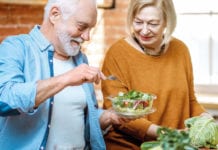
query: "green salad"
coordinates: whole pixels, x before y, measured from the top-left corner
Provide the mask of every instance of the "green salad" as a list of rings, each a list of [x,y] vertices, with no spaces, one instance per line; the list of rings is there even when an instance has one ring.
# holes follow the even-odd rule
[[[151,110],[153,104],[153,100],[156,99],[156,96],[152,94],[140,92],[141,91],[132,90],[126,93],[120,92],[119,92],[118,96],[113,98],[113,108],[118,112],[123,112],[133,114],[142,114],[147,112]]]

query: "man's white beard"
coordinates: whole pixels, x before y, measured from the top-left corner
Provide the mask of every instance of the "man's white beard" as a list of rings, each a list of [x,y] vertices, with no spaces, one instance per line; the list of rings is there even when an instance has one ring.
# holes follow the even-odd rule
[[[76,56],[79,52],[81,47],[80,45],[83,41],[81,38],[77,37],[78,38],[73,38],[68,35],[62,28],[62,30],[58,29],[60,30],[57,30],[57,34],[60,41],[63,47],[65,53],[69,56]],[[73,46],[71,45],[71,41],[77,41],[75,42],[79,43],[79,45],[77,46]]]

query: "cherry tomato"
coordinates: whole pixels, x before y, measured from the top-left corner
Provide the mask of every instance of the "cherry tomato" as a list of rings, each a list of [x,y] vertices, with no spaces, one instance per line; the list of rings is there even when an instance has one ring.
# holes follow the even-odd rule
[[[147,101],[143,101],[143,106],[144,108],[148,106],[149,106],[149,102]]]

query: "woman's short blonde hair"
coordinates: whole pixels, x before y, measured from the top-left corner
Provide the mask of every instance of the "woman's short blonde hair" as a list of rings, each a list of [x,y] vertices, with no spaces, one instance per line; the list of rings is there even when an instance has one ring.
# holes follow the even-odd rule
[[[154,6],[160,8],[162,11],[165,23],[166,23],[166,27],[162,44],[165,44],[169,42],[171,38],[171,36],[176,26],[176,14],[173,2],[171,1],[173,0],[130,0],[127,15],[127,31],[130,35],[131,34],[133,33],[133,29],[132,27],[134,18],[141,10],[142,9],[147,6]]]

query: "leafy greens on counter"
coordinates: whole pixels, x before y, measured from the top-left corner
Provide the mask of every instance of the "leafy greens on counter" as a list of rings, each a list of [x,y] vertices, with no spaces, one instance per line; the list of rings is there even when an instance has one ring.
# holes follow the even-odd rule
[[[144,142],[141,146],[141,150],[196,150],[198,149],[194,147],[190,144],[191,138],[190,140],[188,132],[184,131],[179,131],[175,129],[165,128],[167,127],[160,127],[157,132],[158,136],[157,141],[153,142]],[[148,146],[149,144],[150,146],[150,147]]]
[[[193,117],[186,120],[185,123],[185,125],[188,129],[189,127],[189,136],[191,139],[191,144],[197,147],[215,148],[217,148],[218,142],[218,125],[213,118],[204,117],[196,116],[198,117]]]
[[[185,125],[188,130],[186,131],[181,131],[164,127],[160,127],[157,132],[158,137],[157,141],[145,142],[141,144],[141,150],[198,150],[198,148],[207,148],[218,149],[218,125],[213,118],[211,118],[200,116],[196,116],[198,117],[193,117],[185,120]]]

